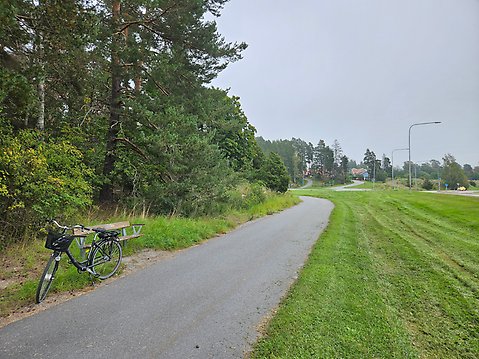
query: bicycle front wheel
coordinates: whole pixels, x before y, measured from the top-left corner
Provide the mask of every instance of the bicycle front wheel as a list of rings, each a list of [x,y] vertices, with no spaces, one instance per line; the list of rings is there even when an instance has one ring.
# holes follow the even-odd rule
[[[57,257],[61,254],[57,253],[52,253],[45,268],[38,285],[36,293],[36,303],[39,304],[45,299],[48,292],[50,288],[56,272],[59,265],[59,261],[57,261]]]
[[[100,242],[97,246],[96,245],[90,254],[89,259],[89,266],[92,270],[94,276],[100,279],[106,279],[112,276],[117,270],[120,264],[122,257],[122,250],[120,245],[118,241],[111,239]]]

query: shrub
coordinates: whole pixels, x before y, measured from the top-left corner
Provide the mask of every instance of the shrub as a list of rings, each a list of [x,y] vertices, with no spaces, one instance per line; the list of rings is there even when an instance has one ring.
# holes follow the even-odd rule
[[[266,200],[267,196],[265,187],[258,183],[254,184],[250,184],[246,185],[241,188],[241,199],[240,206],[236,207],[239,208],[246,209],[258,204],[262,203]]]
[[[267,187],[273,191],[283,193],[287,191],[289,183],[289,175],[286,168],[279,155],[273,152],[268,155],[268,157],[260,171],[260,179]]]
[[[86,179],[91,171],[81,162],[81,153],[73,146],[66,142],[52,142],[43,140],[39,132],[31,130],[23,130],[15,135],[11,132],[4,128],[0,134],[0,215],[2,219],[2,239],[0,243],[0,248],[13,238],[20,239],[24,237],[28,228],[35,227],[47,218],[71,215],[83,207],[91,203],[92,191],[90,184]]]
[[[424,180],[422,186],[423,189],[428,190],[432,190],[433,186],[433,183],[427,178],[425,179]]]

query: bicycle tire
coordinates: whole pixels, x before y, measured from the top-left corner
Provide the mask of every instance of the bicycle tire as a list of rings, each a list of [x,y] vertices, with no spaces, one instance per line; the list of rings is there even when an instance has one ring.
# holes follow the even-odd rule
[[[36,297],[35,299],[37,304],[41,303],[45,299],[53,281],[54,277],[59,265],[59,261],[56,260],[59,254],[60,253],[54,252],[50,257],[44,270],[36,290]]]
[[[122,259],[122,249],[118,241],[113,239],[108,239],[103,241],[102,241],[90,252],[89,259],[89,266],[92,270],[94,276],[102,280],[106,279],[112,276],[118,269]]]

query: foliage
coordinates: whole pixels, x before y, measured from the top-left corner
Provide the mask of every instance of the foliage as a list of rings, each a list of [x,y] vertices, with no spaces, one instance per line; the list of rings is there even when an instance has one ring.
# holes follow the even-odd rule
[[[293,138],[290,140],[277,140],[271,141],[258,137],[256,140],[261,149],[267,154],[274,152],[280,156],[288,171],[291,182],[296,184],[303,183],[304,176],[314,175],[319,179],[326,181],[333,180],[338,183],[345,183],[348,179],[349,158],[343,154],[339,143],[336,139],[331,147],[327,146],[324,140],[320,140],[316,147],[298,138]]]
[[[426,178],[427,179],[424,179],[422,186],[423,189],[428,190],[432,190],[433,186],[433,184],[430,180]]]
[[[318,179],[325,181],[329,180],[331,177],[333,168],[334,160],[334,153],[329,146],[326,145],[324,140],[320,140],[316,146],[313,151],[313,162],[311,167],[312,171]]]
[[[256,183],[251,184],[247,183],[243,183],[233,190],[228,193],[228,203],[231,208],[236,210],[250,208],[265,202],[269,195],[268,191],[267,191],[263,185]]]
[[[310,146],[300,139],[284,140],[276,140],[272,141],[266,140],[259,136],[256,140],[260,148],[268,155],[273,152],[278,154],[286,167],[292,183],[296,183],[302,179],[312,159],[312,145]]]
[[[371,180],[384,182],[387,177],[386,169],[385,171],[382,167],[381,160],[377,159],[374,152],[367,149],[364,157],[363,161],[366,166],[368,170],[369,178]],[[388,162],[385,156],[383,163],[386,167]]]
[[[256,130],[248,121],[242,109],[238,97],[229,97],[226,91],[216,88],[206,88],[201,91],[201,97],[197,101],[201,103],[199,110],[194,112],[197,116],[200,130],[211,134],[211,141],[217,145],[233,170],[241,172],[251,169],[252,163],[258,150],[254,135]]]
[[[146,133],[142,142],[147,149],[146,155],[150,160],[141,171],[143,175],[140,186],[140,193],[153,204],[154,213],[166,212],[190,215],[207,214],[212,210],[211,203],[226,201],[226,193],[234,184],[234,178],[232,170],[217,147],[210,143],[209,136],[197,132],[195,119],[171,110],[164,116],[158,118],[158,126],[162,131]]]
[[[3,116],[2,126],[10,130],[3,142],[15,151],[17,157],[1,159],[6,171],[17,171],[15,180],[2,178],[0,205],[3,211],[21,210],[41,215],[70,215],[73,210],[93,201],[131,204],[144,203],[154,213],[176,213],[194,215],[217,212],[228,205],[227,193],[235,186],[239,178],[250,178],[265,162],[254,138],[255,130],[242,111],[239,99],[220,89],[206,87],[211,80],[230,63],[240,59],[246,43],[228,43],[218,32],[214,18],[219,16],[226,0],[168,2],[163,0],[101,1],[39,1],[14,0],[0,4],[0,112]],[[62,166],[69,169],[70,180],[63,178]],[[67,203],[65,211],[57,203]],[[50,178],[61,179],[51,184]],[[45,198],[47,192],[55,195]]]
[[[279,155],[273,152],[267,156],[267,157],[261,169],[260,168],[258,179],[267,187],[273,191],[283,193],[287,191],[289,182],[289,176],[286,168]]]
[[[464,172],[467,178],[471,180],[479,180],[479,166],[475,166],[474,169],[471,165],[467,164],[464,164],[463,167]]]
[[[23,238],[28,227],[37,225],[41,221],[61,213],[66,216],[71,215],[91,203],[92,188],[86,178],[91,172],[81,162],[81,153],[73,146],[67,142],[43,141],[39,132],[28,130],[22,130],[15,136],[4,127],[0,140],[1,149],[0,154],[0,216],[2,217],[3,227],[2,235]],[[0,244],[5,246],[5,239]]]
[[[444,181],[448,184],[448,188],[454,190],[461,186],[468,187],[468,183],[467,178],[461,166],[457,163],[452,155],[448,154],[443,158],[444,163],[443,168],[443,172],[442,177]]]
[[[387,177],[392,177],[392,168],[391,161],[384,153],[382,157],[381,169],[384,173],[384,176]]]
[[[217,16],[225,1],[221,0],[211,0],[207,4],[193,0],[167,4],[162,1],[146,1],[123,2],[116,0],[112,4],[110,17],[111,21],[105,30],[111,43],[109,48],[111,56],[110,67],[112,80],[111,87],[109,122],[110,128],[107,134],[106,144],[107,148],[102,172],[106,180],[100,192],[100,199],[104,201],[112,201],[116,177],[111,175],[117,158],[119,134],[135,149],[142,149],[135,141],[136,131],[127,131],[135,128],[137,119],[129,113],[130,106],[124,106],[126,97],[129,103],[138,103],[143,104],[149,99],[157,99],[155,113],[164,111],[170,107],[182,107],[188,114],[197,115],[199,105],[192,102],[202,90],[203,84],[207,84],[230,63],[240,59],[242,50],[246,48],[246,44],[228,43],[218,35],[215,22],[205,20],[205,15],[209,12]],[[163,98],[164,106],[159,102]],[[197,123],[200,128],[204,123]]]
[[[0,106],[2,117],[13,119],[12,124],[17,127],[22,127],[30,116],[33,114],[36,103],[31,100],[34,96],[34,89],[28,81],[23,75],[16,73],[5,68],[0,68]]]

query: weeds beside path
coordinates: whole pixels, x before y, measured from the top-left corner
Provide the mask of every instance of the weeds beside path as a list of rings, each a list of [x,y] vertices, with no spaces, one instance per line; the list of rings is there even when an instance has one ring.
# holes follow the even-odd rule
[[[479,198],[470,198],[417,193],[382,191],[360,192],[337,192],[313,189],[296,192],[301,194],[327,198],[336,203],[329,226],[316,245],[304,270],[267,330],[267,335],[258,344],[252,358],[334,358],[338,357],[357,358],[403,358],[408,357],[431,358],[478,358],[479,352]]]

